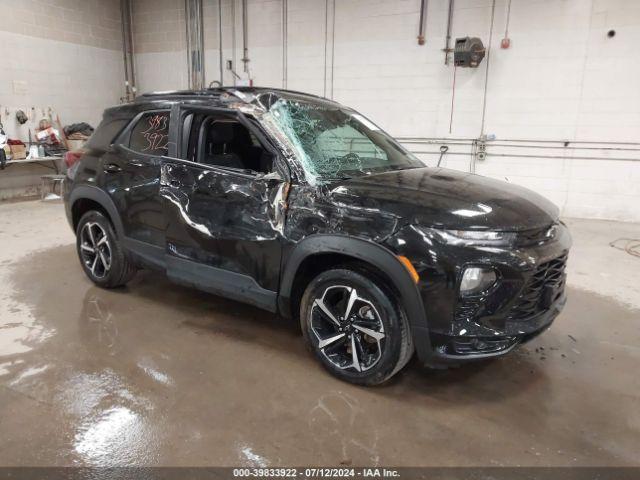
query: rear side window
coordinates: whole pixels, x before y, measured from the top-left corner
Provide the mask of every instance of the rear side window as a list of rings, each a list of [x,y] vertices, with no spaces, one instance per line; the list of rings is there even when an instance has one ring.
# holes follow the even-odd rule
[[[112,144],[117,136],[129,122],[129,119],[115,119],[107,121],[103,120],[88,141],[87,147],[105,150]]]
[[[140,117],[140,118],[132,130],[129,142],[129,148],[137,152],[150,155],[162,156],[168,154],[169,122],[171,113],[167,112],[149,112]]]

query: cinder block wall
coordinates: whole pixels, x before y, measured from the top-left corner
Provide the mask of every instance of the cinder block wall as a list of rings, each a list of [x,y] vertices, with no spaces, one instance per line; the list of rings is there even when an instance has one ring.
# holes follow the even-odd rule
[[[288,0],[288,66],[285,84],[282,68],[283,64],[281,0],[249,0],[249,66],[256,85],[296,89],[327,96],[359,109],[395,136],[476,138],[482,134],[494,134],[499,139],[576,140],[604,142],[640,142],[640,66],[637,47],[640,42],[640,2],[625,0],[557,0],[535,1],[512,0],[509,27],[511,49],[499,49],[506,27],[508,0],[496,0],[490,63],[485,60],[478,69],[457,69],[452,129],[449,133],[454,67],[443,65],[448,1],[428,1],[426,45],[417,45],[419,0]],[[525,185],[549,197],[569,216],[640,221],[640,162],[576,160],[574,150],[510,149],[503,151],[521,154],[554,153],[562,159],[491,157],[475,165],[475,172]],[[137,0],[136,41],[140,90],[183,88],[187,87],[183,0]],[[487,46],[491,24],[492,0],[456,0],[451,37],[479,36]],[[232,0],[223,0],[223,50],[225,59],[234,59],[238,73],[242,73],[241,1],[235,0],[235,19]],[[204,0],[207,81],[218,80],[218,1]],[[453,146],[450,151],[461,153],[445,158],[446,167],[469,170],[469,149]],[[589,155],[638,158],[638,153],[596,150]],[[481,129],[487,64],[485,129]],[[224,84],[234,84],[231,74],[225,71]],[[611,28],[617,32],[613,39],[606,36]],[[437,156],[426,156],[433,165]]]
[[[99,121],[104,108],[118,103],[124,92],[124,81],[119,0],[0,0],[0,40],[2,64],[0,76],[0,116],[6,132],[12,137],[27,141],[29,128],[33,133],[44,111],[51,107],[54,119],[58,114],[64,125],[85,120],[95,127]],[[0,172],[0,200],[35,194],[40,183],[40,175],[52,170],[32,164],[16,164]],[[20,126],[15,120],[15,111],[18,107],[32,117],[27,124]]]
[[[136,56],[136,72],[138,85],[143,87],[141,91],[173,90],[186,87],[188,83],[186,49],[185,4],[184,0],[135,0],[132,5],[134,40]]]

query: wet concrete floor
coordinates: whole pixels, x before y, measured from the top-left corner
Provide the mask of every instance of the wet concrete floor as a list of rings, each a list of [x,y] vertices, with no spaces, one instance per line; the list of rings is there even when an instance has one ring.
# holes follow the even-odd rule
[[[567,308],[547,333],[507,357],[444,372],[426,371],[413,362],[387,385],[376,388],[354,387],[330,377],[307,353],[296,325],[255,308],[175,285],[156,274],[143,272],[126,289],[107,291],[94,287],[83,275],[68,236],[61,234],[60,245],[39,248],[19,259],[0,261],[8,287],[0,295],[4,307],[0,321],[0,465],[310,465],[640,465],[640,311],[586,291],[570,288]],[[4,224],[4,236],[14,227]]]

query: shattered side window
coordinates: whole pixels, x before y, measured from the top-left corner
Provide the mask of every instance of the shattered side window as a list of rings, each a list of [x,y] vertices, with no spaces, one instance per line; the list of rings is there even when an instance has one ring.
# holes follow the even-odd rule
[[[311,179],[332,179],[363,175],[401,169],[422,167],[424,164],[405,150],[392,138],[361,115],[349,110],[323,103],[316,103],[282,98],[273,104],[264,119],[275,125],[289,142]]]

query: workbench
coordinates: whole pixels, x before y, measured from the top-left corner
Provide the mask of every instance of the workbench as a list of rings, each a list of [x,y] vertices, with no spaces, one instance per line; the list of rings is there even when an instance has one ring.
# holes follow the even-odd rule
[[[63,156],[48,156],[46,157],[42,157],[26,159],[10,160],[6,160],[6,166],[13,164],[28,163],[53,162],[53,167],[46,165],[42,165],[56,171],[56,173],[60,173],[62,169],[63,165]]]

